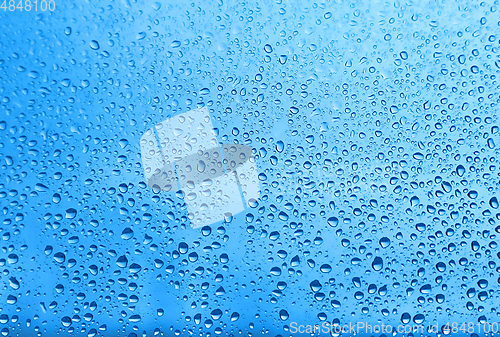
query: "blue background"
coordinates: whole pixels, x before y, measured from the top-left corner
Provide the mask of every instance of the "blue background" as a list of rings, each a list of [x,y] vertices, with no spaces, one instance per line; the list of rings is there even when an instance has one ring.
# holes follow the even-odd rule
[[[281,1],[136,2],[127,1],[55,1],[55,11],[0,11],[0,189],[1,219],[0,332],[10,336],[50,336],[72,334],[86,336],[260,335],[289,336],[291,324],[320,324],[324,322],[385,324],[498,322],[498,186],[499,29],[497,2],[432,1],[426,2],[338,1],[321,2]],[[155,194],[145,184],[138,140],[147,129],[171,116],[202,106],[208,106],[221,143],[243,143],[253,148],[259,170],[261,194],[258,205],[211,227],[210,233],[191,229],[182,197],[174,193]],[[128,227],[134,235],[121,234]]]

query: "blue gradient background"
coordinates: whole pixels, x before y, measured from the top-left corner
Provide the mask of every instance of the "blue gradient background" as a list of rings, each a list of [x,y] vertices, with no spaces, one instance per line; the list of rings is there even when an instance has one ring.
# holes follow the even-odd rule
[[[401,324],[405,313],[423,325],[451,322],[498,322],[498,202],[498,118],[499,28],[497,3],[437,2],[328,1],[323,3],[278,0],[257,2],[220,1],[214,2],[55,1],[55,12],[0,11],[0,186],[1,224],[0,333],[11,336],[51,336],[71,334],[81,336],[291,335],[290,323],[316,324],[337,319],[340,323]],[[190,228],[183,198],[175,193],[155,194],[145,184],[138,140],[147,129],[166,118],[202,106],[209,107],[220,142],[249,144],[256,155],[262,194],[257,206],[211,227],[210,235]],[[120,235],[125,228],[133,229],[134,237],[125,239]],[[115,263],[121,255],[129,260],[125,269]],[[377,256],[383,260],[382,270],[371,266]],[[387,248],[378,243],[383,237],[391,240]],[[184,243],[189,247],[187,254],[177,254]],[[65,254],[64,263],[55,260],[56,253]],[[310,288],[315,279],[322,285],[320,290]],[[439,262],[446,264],[446,272],[436,270]],[[477,284],[480,279],[489,282],[484,290]],[[372,295],[368,290],[370,283],[378,288]],[[187,256],[194,252],[199,256],[194,262]],[[140,271],[128,269],[134,263],[140,266]],[[436,302],[437,295],[444,295],[444,303]]]

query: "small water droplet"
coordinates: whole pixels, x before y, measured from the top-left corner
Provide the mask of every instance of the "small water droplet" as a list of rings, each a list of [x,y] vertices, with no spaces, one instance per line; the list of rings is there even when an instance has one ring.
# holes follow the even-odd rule
[[[98,50],[100,47],[99,43],[97,42],[99,41],[93,40],[90,43],[90,45],[91,49],[96,50]]]

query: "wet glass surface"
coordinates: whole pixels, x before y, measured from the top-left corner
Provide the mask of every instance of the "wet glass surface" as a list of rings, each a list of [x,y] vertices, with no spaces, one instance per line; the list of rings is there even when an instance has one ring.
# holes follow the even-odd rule
[[[317,323],[325,336],[333,334],[331,324],[358,326],[359,335],[390,335],[386,326],[399,333],[431,327],[446,335],[471,335],[498,331],[499,249],[500,218],[499,205],[499,49],[500,27],[497,4],[483,2],[273,1],[146,2],[142,1],[14,1],[4,1],[0,9],[0,290],[0,335],[5,336],[306,336]]]

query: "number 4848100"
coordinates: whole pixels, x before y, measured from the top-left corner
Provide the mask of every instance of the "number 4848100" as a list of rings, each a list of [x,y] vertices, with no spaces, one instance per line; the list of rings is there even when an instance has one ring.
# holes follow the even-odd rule
[[[30,10],[39,11],[55,11],[55,4],[54,0],[41,0],[39,3],[38,0],[30,1],[32,0],[19,0],[16,5],[16,0],[3,0],[2,4],[0,7],[2,9],[5,11],[32,11]]]

